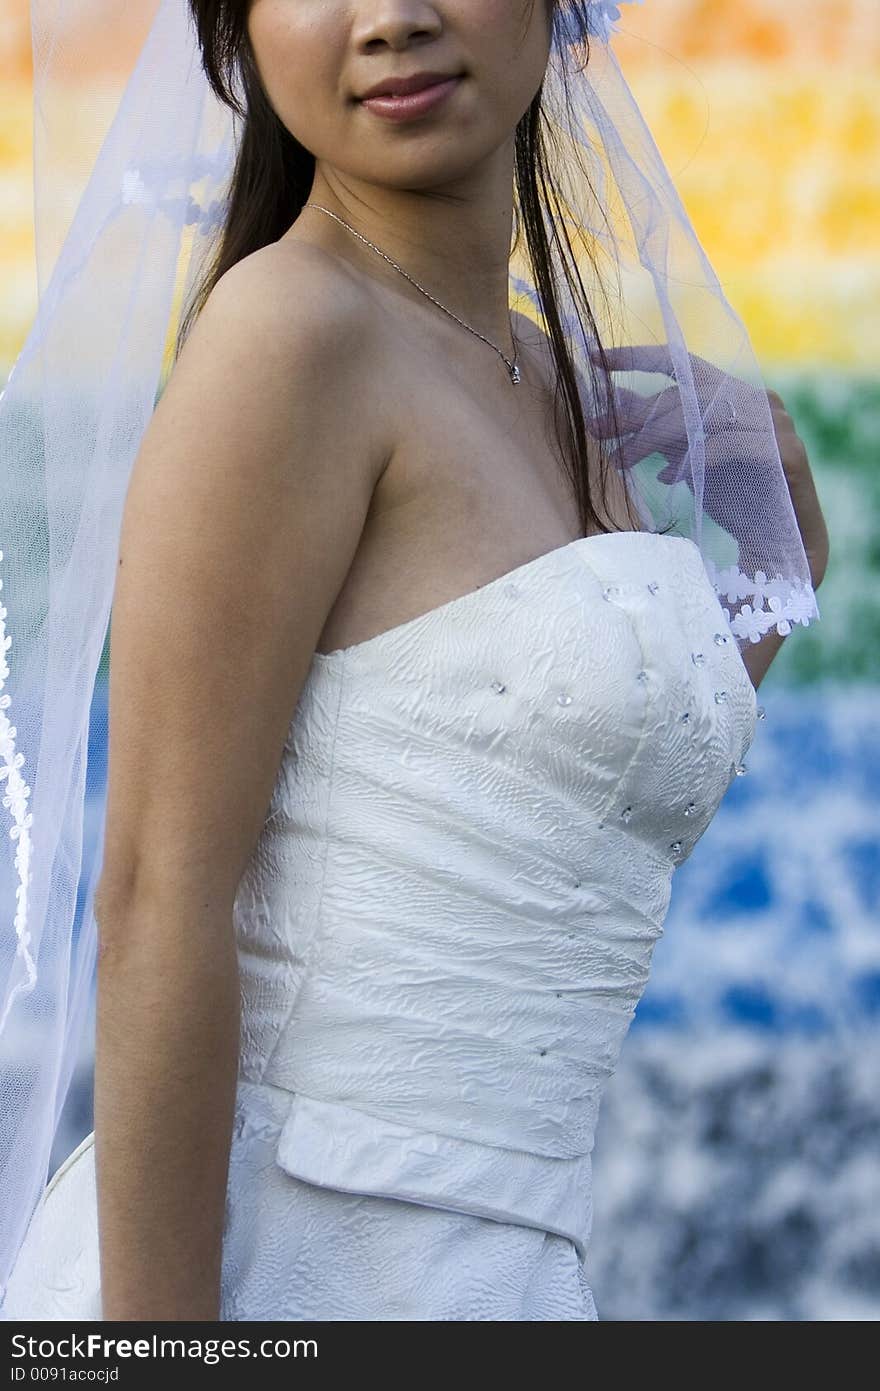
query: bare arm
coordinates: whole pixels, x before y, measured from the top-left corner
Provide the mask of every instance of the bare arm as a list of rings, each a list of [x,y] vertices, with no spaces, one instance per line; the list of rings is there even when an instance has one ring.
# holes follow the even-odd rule
[[[825,576],[830,554],[830,539],[806,448],[800,437],[779,393],[770,389],[768,396],[780,457],[805,550],[813,591],[817,591]],[[743,651],[743,660],[756,691],[786,638],[774,630],[765,633],[757,644],[748,644]]]
[[[764,634],[760,642],[752,647],[745,647],[741,649],[743,663],[755,689],[757,691],[767,671],[780,650],[785,638],[775,632]]]
[[[375,483],[387,453],[363,368],[369,322],[359,302],[310,252],[265,250],[224,275],[192,332],[145,434],[125,502],[111,633],[109,770],[105,847],[96,911],[99,933],[95,1124],[103,1314],[106,1319],[218,1319],[223,1225],[239,1043],[239,991],[232,913],[238,883],[264,822],[290,721],[321,630],[357,549]]]

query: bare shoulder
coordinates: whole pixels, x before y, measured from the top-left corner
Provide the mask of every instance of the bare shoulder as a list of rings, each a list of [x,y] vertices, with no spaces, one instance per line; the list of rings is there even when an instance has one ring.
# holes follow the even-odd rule
[[[191,329],[141,443],[125,500],[112,614],[107,834],[101,883],[109,899],[169,900],[179,912],[212,902],[228,911],[243,867],[263,824],[289,727],[321,632],[357,552],[382,458],[381,413],[368,400],[372,383],[362,369],[370,323],[354,293],[306,250],[279,259],[274,255],[249,257],[221,278]]]
[[[511,318],[517,339],[527,351],[529,360],[552,400],[558,378],[558,369],[550,340],[541,327],[528,316],[518,311],[512,311]],[[583,377],[578,373],[579,379],[583,388]]]
[[[519,311],[512,311],[511,316],[517,338],[528,350],[535,366],[543,376],[545,386],[552,393],[556,383],[558,374],[556,361],[550,340],[542,328],[532,319]],[[585,386],[582,375],[578,370],[577,374],[583,390]]]
[[[521,311],[511,310],[511,320],[518,338],[532,348],[543,349],[550,352],[549,343],[543,331],[537,323]]]
[[[621,529],[644,529],[640,527],[633,528],[630,507],[632,500],[632,483],[615,468],[604,466],[597,438],[590,433],[588,418],[587,425],[587,446],[589,451],[595,498],[604,500],[600,510],[611,525]],[[543,374],[545,386],[552,400],[558,376],[557,367],[550,340],[539,325],[528,316],[518,311],[513,311],[511,316],[518,340],[528,349],[537,370]],[[581,371],[575,366],[584,411],[588,413],[591,407],[592,393]]]
[[[338,378],[342,386],[350,369],[352,377],[361,375],[365,358],[372,348],[375,328],[368,301],[356,281],[319,249],[303,243],[275,243],[251,254],[229,269],[215,285],[198,322],[204,321],[204,331],[232,332],[246,336],[248,347],[259,341],[260,357],[285,363],[293,354],[296,366],[322,373],[325,387]]]
[[[251,296],[257,296],[252,305],[265,310],[274,306],[279,314],[289,310],[292,304],[318,304],[333,322],[337,315],[356,314],[367,307],[356,278],[346,272],[342,264],[319,247],[304,241],[283,238],[244,257],[224,273],[212,292],[212,298],[221,292],[231,300],[239,300],[246,309],[251,303]]]

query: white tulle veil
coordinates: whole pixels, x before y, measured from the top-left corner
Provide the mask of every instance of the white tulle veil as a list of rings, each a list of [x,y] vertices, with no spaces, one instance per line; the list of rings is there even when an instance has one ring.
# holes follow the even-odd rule
[[[0,1290],[6,1282],[48,1173],[54,1135],[90,1019],[96,943],[93,903],[103,837],[100,745],[107,732],[93,702],[106,651],[121,516],[129,475],[169,363],[179,319],[222,229],[240,124],[207,85],[187,0],[31,0],[34,65],[34,205],[38,282],[37,315],[0,400],[0,455],[3,481],[0,542],[0,781],[4,782],[0,846]],[[565,208],[547,209],[548,220],[564,217],[572,243],[586,239],[621,287],[618,318],[601,326],[606,346],[653,345],[639,368],[668,376],[627,445],[639,508],[657,530],[670,528],[696,542],[729,624],[729,639],[743,646],[819,617],[808,566],[782,469],[767,397],[746,330],[722,291],[621,69],[612,42],[621,11],[605,0],[586,0],[592,38],[585,68],[572,6],[562,0],[556,11],[543,108],[554,129]],[[86,88],[79,79],[83,54],[94,37],[123,28],[128,61]],[[573,355],[588,381],[589,341],[560,276],[561,307]],[[543,308],[528,265],[520,255],[510,263],[511,302]],[[566,64],[569,71],[568,101],[559,75]]]

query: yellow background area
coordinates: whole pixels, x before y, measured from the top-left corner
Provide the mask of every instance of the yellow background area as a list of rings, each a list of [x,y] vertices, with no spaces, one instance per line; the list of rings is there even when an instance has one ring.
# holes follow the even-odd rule
[[[845,369],[874,369],[880,350],[880,0],[645,0],[645,4],[623,4],[615,49],[704,246],[763,363],[832,365]],[[26,0],[0,0],[0,365],[8,369],[22,345],[35,308],[31,170],[32,123],[29,20]],[[115,63],[115,49],[131,40],[131,11],[120,5],[120,20],[112,35],[92,33],[85,48],[94,74]]]

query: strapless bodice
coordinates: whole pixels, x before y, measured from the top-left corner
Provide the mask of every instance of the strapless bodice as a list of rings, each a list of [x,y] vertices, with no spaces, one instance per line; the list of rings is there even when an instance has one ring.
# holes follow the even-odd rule
[[[591,1223],[590,1158],[601,1096],[648,978],[652,950],[663,929],[674,874],[708,826],[754,737],[756,694],[696,545],[682,537],[627,531],[581,538],[367,642],[314,658],[294,713],[266,821],[238,891],[234,913],[243,997],[237,1131],[267,1121],[279,1127],[277,1162],[291,1174],[326,1187],[394,1196],[567,1234],[585,1252]]]

